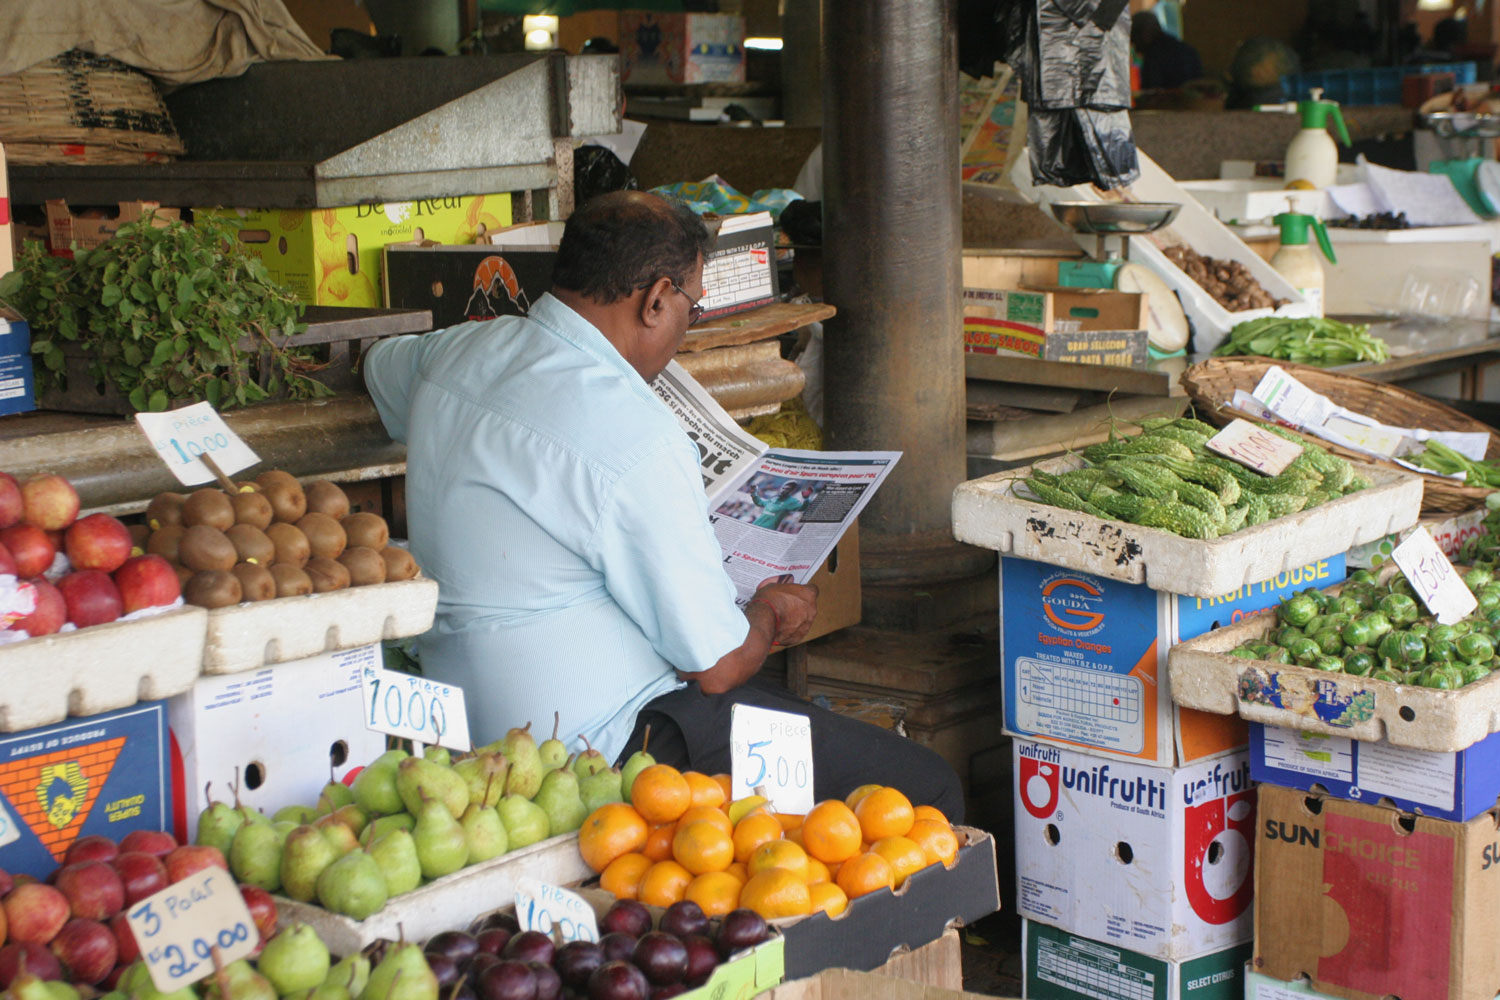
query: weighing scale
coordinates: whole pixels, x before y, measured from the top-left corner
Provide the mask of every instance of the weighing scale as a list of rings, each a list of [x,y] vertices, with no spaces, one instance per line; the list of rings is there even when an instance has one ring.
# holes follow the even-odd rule
[[[1096,235],[1096,251],[1093,260],[1059,262],[1058,282],[1061,287],[1108,289],[1147,296],[1149,348],[1153,359],[1183,355],[1189,338],[1188,322],[1175,292],[1154,272],[1129,260],[1129,238],[1162,230],[1176,218],[1181,206],[1175,203],[1109,202],[1056,202],[1050,207],[1057,220],[1077,233]]]
[[[1483,153],[1493,148],[1493,140],[1500,137],[1500,115],[1465,111],[1455,112],[1431,112],[1420,116],[1420,124],[1432,130],[1439,138],[1471,140],[1475,142],[1477,156],[1433,161],[1428,168],[1430,173],[1446,175],[1464,199],[1476,213],[1485,218],[1500,216],[1500,163]]]

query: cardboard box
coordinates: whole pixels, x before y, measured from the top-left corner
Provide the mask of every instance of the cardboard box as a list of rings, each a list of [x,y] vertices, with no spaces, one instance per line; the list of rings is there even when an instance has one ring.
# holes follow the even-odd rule
[[[1172,645],[1232,623],[1248,613],[1274,605],[1286,596],[1311,586],[1324,587],[1344,580],[1344,560],[1341,554],[1215,599],[1187,597],[1009,556],[1000,560],[1001,661],[1006,733],[1167,767],[1243,749],[1249,737],[1243,721],[1233,716],[1214,715],[1174,706],[1167,691],[1167,653]]]
[[[1500,732],[1458,752],[1432,752],[1305,731],[1250,723],[1251,774],[1254,780],[1306,791],[1317,791],[1348,800],[1387,805],[1400,810],[1462,822],[1495,808],[1500,800]]]
[[[431,310],[435,330],[466,322],[528,313],[531,305],[551,288],[555,248],[501,248],[487,245],[455,246],[388,245],[383,255],[387,307]]]
[[[380,646],[376,644],[242,673],[201,677],[190,692],[168,699],[176,810],[173,822],[179,839],[186,841],[195,836],[198,814],[209,805],[204,786],[211,782],[215,800],[232,799],[237,776],[240,801],[270,814],[287,805],[314,803],[331,773],[340,780],[385,751],[385,736],[366,728],[359,672],[366,665],[381,666]]]
[[[1116,945],[1099,942],[1027,920],[1023,925],[1023,997],[1039,1000],[1241,1000],[1245,963],[1251,951],[1250,944],[1238,945],[1213,954],[1178,963],[1152,958]]]
[[[852,523],[821,566],[808,582],[818,587],[818,599],[817,612],[803,643],[841,629],[858,624],[862,613],[862,594],[858,524],[857,520]]]
[[[1245,971],[1245,1000],[1333,1000],[1327,994],[1319,993],[1305,980],[1281,981],[1256,972],[1248,964]]]
[[[1374,1000],[1393,995],[1406,1000],[1489,1000],[1500,993],[1500,950],[1494,939],[1500,917],[1500,809],[1462,824],[1425,817],[1400,816],[1388,809],[1264,784],[1260,790],[1260,833],[1257,846],[1254,969],[1284,981],[1305,976],[1316,990],[1351,1000]]]
[[[0,415],[29,412],[35,409],[33,364],[28,322],[8,317],[0,310]]]
[[[1015,741],[1016,910],[1024,917],[1166,961],[1183,961],[1251,940],[1252,854],[1255,826],[1255,795],[1246,753],[1169,769],[1117,761],[1032,742]]]
[[[59,867],[68,848],[81,836],[100,834],[117,840],[132,830],[167,830],[172,810],[166,704],[157,701],[0,737],[0,867],[13,874],[27,874],[43,880]]]
[[[47,241],[50,252],[55,256],[71,258],[76,250],[94,249],[115,235],[122,225],[139,220],[148,212],[154,212],[153,225],[164,227],[171,221],[181,220],[181,209],[173,207],[162,207],[159,203],[144,201],[121,202],[117,206],[83,209],[78,215],[71,211],[65,200],[53,199],[45,202],[47,225]]]
[[[1142,366],[1148,364],[1146,300],[1145,295],[1090,289],[1012,290],[964,288],[964,351],[985,354],[1012,353],[1053,361],[1123,367]]]
[[[1427,527],[1438,547],[1451,559],[1456,558],[1464,543],[1484,532],[1482,522],[1488,510],[1481,506],[1476,509],[1458,514],[1445,514],[1421,518],[1419,525]],[[1390,563],[1392,551],[1414,531],[1418,524],[1404,530],[1352,548],[1347,553],[1347,565],[1350,570],[1380,568]]]
[[[647,11],[625,11],[620,14],[619,31],[622,83],[655,86],[689,83],[745,83],[744,17],[733,14],[676,14]]]
[[[859,972],[842,968],[827,969],[813,976],[785,982],[762,995],[761,1000],[977,1000],[988,995],[961,991],[961,981],[951,984],[937,983],[905,974],[903,970],[884,967],[870,972]],[[957,949],[956,932],[948,932],[954,936],[953,948]]]
[[[511,224],[511,195],[501,194],[427,199],[322,209],[197,209],[196,214],[229,216],[241,221],[241,246],[264,262],[272,277],[291,288],[305,304],[379,308],[384,301],[381,289],[382,252],[388,244],[419,240],[437,241],[446,244],[472,244],[485,233]]]

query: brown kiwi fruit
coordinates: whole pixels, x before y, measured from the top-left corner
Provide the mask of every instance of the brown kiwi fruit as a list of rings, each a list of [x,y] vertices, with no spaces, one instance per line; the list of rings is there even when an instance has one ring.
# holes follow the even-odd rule
[[[308,511],[325,514],[336,520],[341,520],[350,514],[350,502],[344,491],[335,483],[328,481],[316,481],[308,486],[305,491]]]
[[[232,572],[214,570],[196,572],[185,586],[183,596],[186,603],[210,609],[224,607],[240,603],[243,596],[240,581]]]
[[[269,569],[264,565],[242,562],[231,571],[240,584],[243,600],[252,602],[272,599],[277,596],[277,584]]]
[[[181,563],[180,550],[180,545],[187,529],[180,525],[167,525],[153,532],[145,548],[146,553],[162,556],[170,562]]]
[[[266,533],[275,546],[275,562],[301,568],[305,565],[311,554],[308,538],[295,525],[277,522],[266,529]]]
[[[187,497],[182,508],[182,524],[187,527],[198,525],[206,525],[224,532],[235,523],[234,508],[228,496],[218,489],[205,488],[196,491]]]
[[[235,546],[221,530],[204,525],[195,525],[187,528],[179,544],[180,562],[189,568],[199,572],[215,570],[229,571],[239,560]]]
[[[313,593],[313,584],[311,578],[300,568],[286,563],[276,563],[269,568],[276,585],[276,597],[302,596]]]
[[[235,484],[237,492],[242,493],[249,493],[260,492],[260,485],[254,481],[236,481]]]
[[[320,593],[342,590],[350,586],[350,574],[347,568],[337,561],[326,557],[312,556],[304,568],[313,583],[314,591]]]
[[[270,482],[297,483],[296,477],[284,470],[272,469],[260,473],[253,482],[263,492]]]
[[[308,513],[295,524],[307,536],[312,555],[336,560],[347,547],[347,539],[344,531],[339,522],[329,515],[320,513]]]
[[[383,583],[386,579],[386,564],[378,551],[361,546],[347,548],[338,560],[349,572],[351,586],[362,586]]]
[[[145,512],[146,525],[153,531],[165,526],[182,524],[182,508],[187,496],[173,492],[163,492],[152,499]]]
[[[131,524],[127,526],[131,538],[132,550],[138,549],[143,552],[152,532],[146,524]]]
[[[185,590],[188,582],[195,575],[194,571],[178,563],[171,563],[172,567],[178,577],[180,589]]]
[[[378,515],[371,513],[355,513],[346,517],[342,523],[350,546],[360,546],[370,548],[378,552],[386,547],[389,541],[389,531],[386,521]]]
[[[393,546],[388,546],[379,552],[386,566],[385,580],[389,582],[409,580],[418,576],[419,568],[413,556],[405,549]]]
[[[245,493],[241,492],[230,497],[237,524],[247,524],[263,531],[274,520],[274,513],[269,500],[261,493]]]
[[[240,561],[268,566],[274,561],[276,554],[275,543],[261,530],[248,524],[236,524],[225,533],[234,546]]]
[[[262,489],[262,494],[270,502],[276,521],[294,524],[304,516],[307,510],[305,493],[300,485],[294,481],[289,482],[274,480],[265,484]]]

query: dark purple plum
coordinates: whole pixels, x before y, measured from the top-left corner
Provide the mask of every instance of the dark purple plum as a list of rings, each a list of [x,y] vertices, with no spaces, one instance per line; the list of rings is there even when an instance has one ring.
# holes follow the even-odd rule
[[[626,961],[609,961],[602,965],[591,974],[588,985],[589,1000],[649,1000],[650,986],[645,976],[638,968]]]
[[[602,933],[623,933],[638,938],[652,930],[652,917],[644,905],[634,900],[617,900],[598,923]]]
[[[585,941],[573,941],[565,944],[557,950],[553,964],[559,975],[564,986],[574,990],[586,989],[588,978],[605,960],[603,951],[599,944]]]
[[[424,958],[435,977],[440,991],[447,989],[463,978],[463,974],[458,963],[445,954],[429,952],[424,954]]]
[[[480,974],[476,990],[481,1000],[537,1000],[537,984],[535,974],[527,964],[514,961],[499,961]]]
[[[671,934],[660,931],[653,931],[640,938],[632,954],[632,960],[654,986],[663,986],[682,981],[687,973],[688,959],[686,947],[680,939]]]
[[[690,900],[681,900],[670,905],[665,911],[659,922],[658,930],[674,935],[685,940],[688,936],[708,934],[709,920],[697,903]]]
[[[507,944],[502,956],[508,960],[526,963],[534,962],[550,966],[556,950],[551,937],[539,931],[524,931],[513,936]]]
[[[513,932],[505,928],[488,928],[476,936],[477,952],[490,954],[498,956],[502,953],[513,936]]]
[[[501,959],[497,956],[486,952],[480,952],[470,961],[467,971],[469,981],[477,988],[479,976],[487,969],[499,963]]]
[[[562,988],[561,980],[559,975],[552,966],[537,962],[528,963],[536,978],[536,1000],[559,1000]]]
[[[635,936],[617,932],[604,935],[599,943],[605,962],[629,960],[634,950],[637,940]]]
[[[649,1000],[669,1000],[686,992],[688,988],[686,984],[680,982],[652,988]]]
[[[730,955],[761,943],[768,937],[769,931],[765,920],[753,910],[746,908],[739,908],[723,916],[715,941],[716,947],[721,959],[727,959]]]
[[[444,1000],[478,1000],[477,994],[472,984],[467,978],[454,985],[446,996]]]
[[[719,963],[719,957],[712,940],[704,935],[692,935],[684,941],[688,956],[688,964],[685,980],[688,985],[695,987],[707,981]]]
[[[520,928],[518,922],[514,915],[504,912],[499,912],[492,915],[484,921],[482,928],[486,930],[499,928],[509,931],[513,935],[520,932]]]
[[[429,939],[424,948],[426,954],[440,954],[449,958],[459,966],[463,966],[470,961],[479,950],[478,940],[472,935],[461,931],[441,932]]]

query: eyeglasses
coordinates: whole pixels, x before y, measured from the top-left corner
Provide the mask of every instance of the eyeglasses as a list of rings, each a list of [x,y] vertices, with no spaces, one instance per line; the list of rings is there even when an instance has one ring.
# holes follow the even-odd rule
[[[690,302],[689,321],[690,326],[696,323],[703,315],[705,308],[700,301],[687,294],[680,286],[673,282],[670,286]]]

